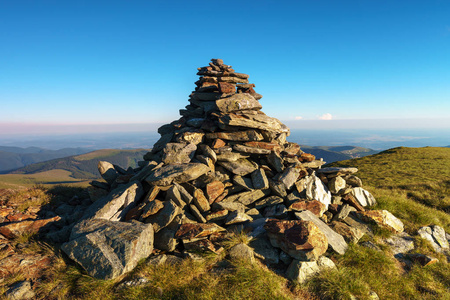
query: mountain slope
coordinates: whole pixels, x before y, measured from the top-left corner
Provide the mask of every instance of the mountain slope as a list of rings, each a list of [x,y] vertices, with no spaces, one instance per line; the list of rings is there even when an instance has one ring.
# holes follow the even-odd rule
[[[29,165],[9,173],[12,174],[33,174],[53,170],[65,170],[72,173],[71,177],[78,179],[95,179],[100,177],[98,173],[97,165],[99,160],[106,160],[111,163],[121,166],[123,168],[136,167],[137,161],[142,160],[143,155],[147,153],[150,150],[141,149],[125,150],[107,149],[103,149],[80,155],[61,158]]]
[[[359,169],[357,176],[361,178],[369,191],[373,193],[378,202],[379,208],[388,210],[409,223],[409,228],[416,229],[422,225],[438,224],[446,229],[446,231],[450,231],[450,148],[436,147],[412,148],[400,147],[387,150],[371,156],[332,163],[326,166],[355,167]]]
[[[14,147],[0,146],[0,173],[5,173],[31,164],[69,156],[78,155],[86,153],[93,150],[84,148],[67,148],[56,150],[52,150],[35,147],[22,148],[18,147]]]

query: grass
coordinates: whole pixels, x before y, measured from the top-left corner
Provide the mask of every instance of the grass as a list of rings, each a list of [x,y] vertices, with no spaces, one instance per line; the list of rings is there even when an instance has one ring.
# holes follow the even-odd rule
[[[86,187],[89,185],[89,180],[84,180],[76,179],[72,177],[72,172],[66,170],[58,169],[48,171],[40,172],[32,174],[0,174],[0,188],[15,189],[21,189],[28,188],[32,187],[37,184],[41,184],[49,187],[61,184],[65,184],[73,186]]]
[[[375,155],[330,164],[330,166],[348,167],[347,166],[357,167],[359,171],[356,175],[363,180],[364,188],[370,191],[375,197],[378,203],[375,209],[387,209],[405,223],[407,232],[414,233],[419,227],[432,224],[441,225],[448,233],[450,229],[450,148],[429,147],[421,148],[409,148],[401,147],[388,150]]]

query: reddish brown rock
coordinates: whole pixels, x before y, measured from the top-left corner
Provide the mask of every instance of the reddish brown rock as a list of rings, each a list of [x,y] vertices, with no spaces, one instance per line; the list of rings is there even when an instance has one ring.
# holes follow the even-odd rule
[[[12,214],[14,213],[14,209],[10,207],[6,207],[8,208],[0,208],[0,217],[7,217],[7,216]]]
[[[15,223],[11,223],[5,224],[0,226],[0,234],[10,239],[11,239],[24,233],[37,233],[43,227],[52,222],[58,221],[61,219],[59,216],[55,216],[55,217],[47,219],[37,220],[32,220],[34,221],[28,220],[22,221]]]
[[[226,230],[214,223],[209,223],[203,224],[197,223],[195,224],[184,224],[180,226],[174,237],[178,239],[189,240],[206,237],[212,234],[224,231]]]
[[[300,260],[317,260],[321,255],[325,253],[328,247],[328,241],[324,233],[311,221],[285,221],[270,219],[264,227],[266,230],[273,246],[280,248],[289,255]]]
[[[19,212],[17,213],[8,215],[6,218],[7,221],[10,222],[16,222],[31,219],[36,219],[37,217],[37,215],[33,214],[28,214]]]
[[[300,161],[303,162],[311,162],[315,160],[315,156],[311,154],[307,153],[302,153],[300,156]]]
[[[308,201],[304,200],[306,201],[298,201],[293,203],[289,208],[291,210],[299,211],[308,210],[315,214],[316,216],[321,217],[326,210],[326,205],[316,200],[312,200]]]
[[[280,145],[277,143],[269,142],[251,141],[249,142],[245,142],[244,145],[247,146],[262,149],[264,149],[277,152],[279,153],[282,150]]]
[[[222,194],[215,199],[214,203],[217,203],[221,201],[227,197],[229,192],[228,190],[225,190]]]
[[[224,93],[229,94],[234,93],[236,92],[236,88],[234,84],[229,83],[225,82],[219,82],[218,86],[219,90],[220,93]]]
[[[225,186],[222,182],[218,181],[214,181],[212,182],[207,184],[206,187],[206,192],[208,197],[209,203],[210,204],[211,204],[224,192]]]
[[[212,143],[212,148],[215,149],[221,148],[225,146],[227,144],[221,139],[215,139]]]

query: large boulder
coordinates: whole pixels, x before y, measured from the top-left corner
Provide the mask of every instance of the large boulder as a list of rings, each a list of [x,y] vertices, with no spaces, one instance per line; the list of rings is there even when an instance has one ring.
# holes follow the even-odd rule
[[[106,280],[115,278],[123,274],[132,270],[140,260],[149,256],[153,250],[153,244],[154,234],[152,225],[133,221],[131,223],[110,221],[103,219],[92,219],[90,220],[85,220],[77,224],[72,231],[71,238],[69,242],[63,244],[61,248],[70,258],[79,264],[93,277]]]

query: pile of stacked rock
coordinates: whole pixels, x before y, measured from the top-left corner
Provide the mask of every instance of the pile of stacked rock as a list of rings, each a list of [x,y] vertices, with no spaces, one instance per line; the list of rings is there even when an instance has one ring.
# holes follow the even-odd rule
[[[356,242],[365,234],[370,234],[372,228],[366,224],[372,222],[396,232],[404,231],[402,222],[386,211],[366,211],[365,207],[375,204],[373,196],[361,187],[361,180],[355,176],[356,168],[320,168],[325,162],[316,159],[313,155],[302,152],[298,144],[285,141],[290,130],[277,119],[268,116],[261,111],[260,94],[256,93],[246,74],[237,73],[220,59],[213,59],[209,66],[198,68],[200,77],[185,109],[180,110],[181,118],[158,129],[161,137],[137,168],[125,170],[105,162],[99,162],[99,170],[106,183],[94,182],[89,190],[93,200],[99,194],[108,194],[94,202],[85,212],[82,220],[73,227],[69,241],[63,245],[63,250],[96,278],[114,278],[132,269],[139,260],[150,255],[169,253],[187,256],[192,251],[211,251],[217,253],[223,251],[221,242],[228,232],[240,230],[255,238],[251,245],[258,257],[268,264],[289,264],[288,277],[301,281],[300,270],[305,267],[315,270],[326,264],[324,255],[327,250],[343,254],[347,248],[347,242]]]

